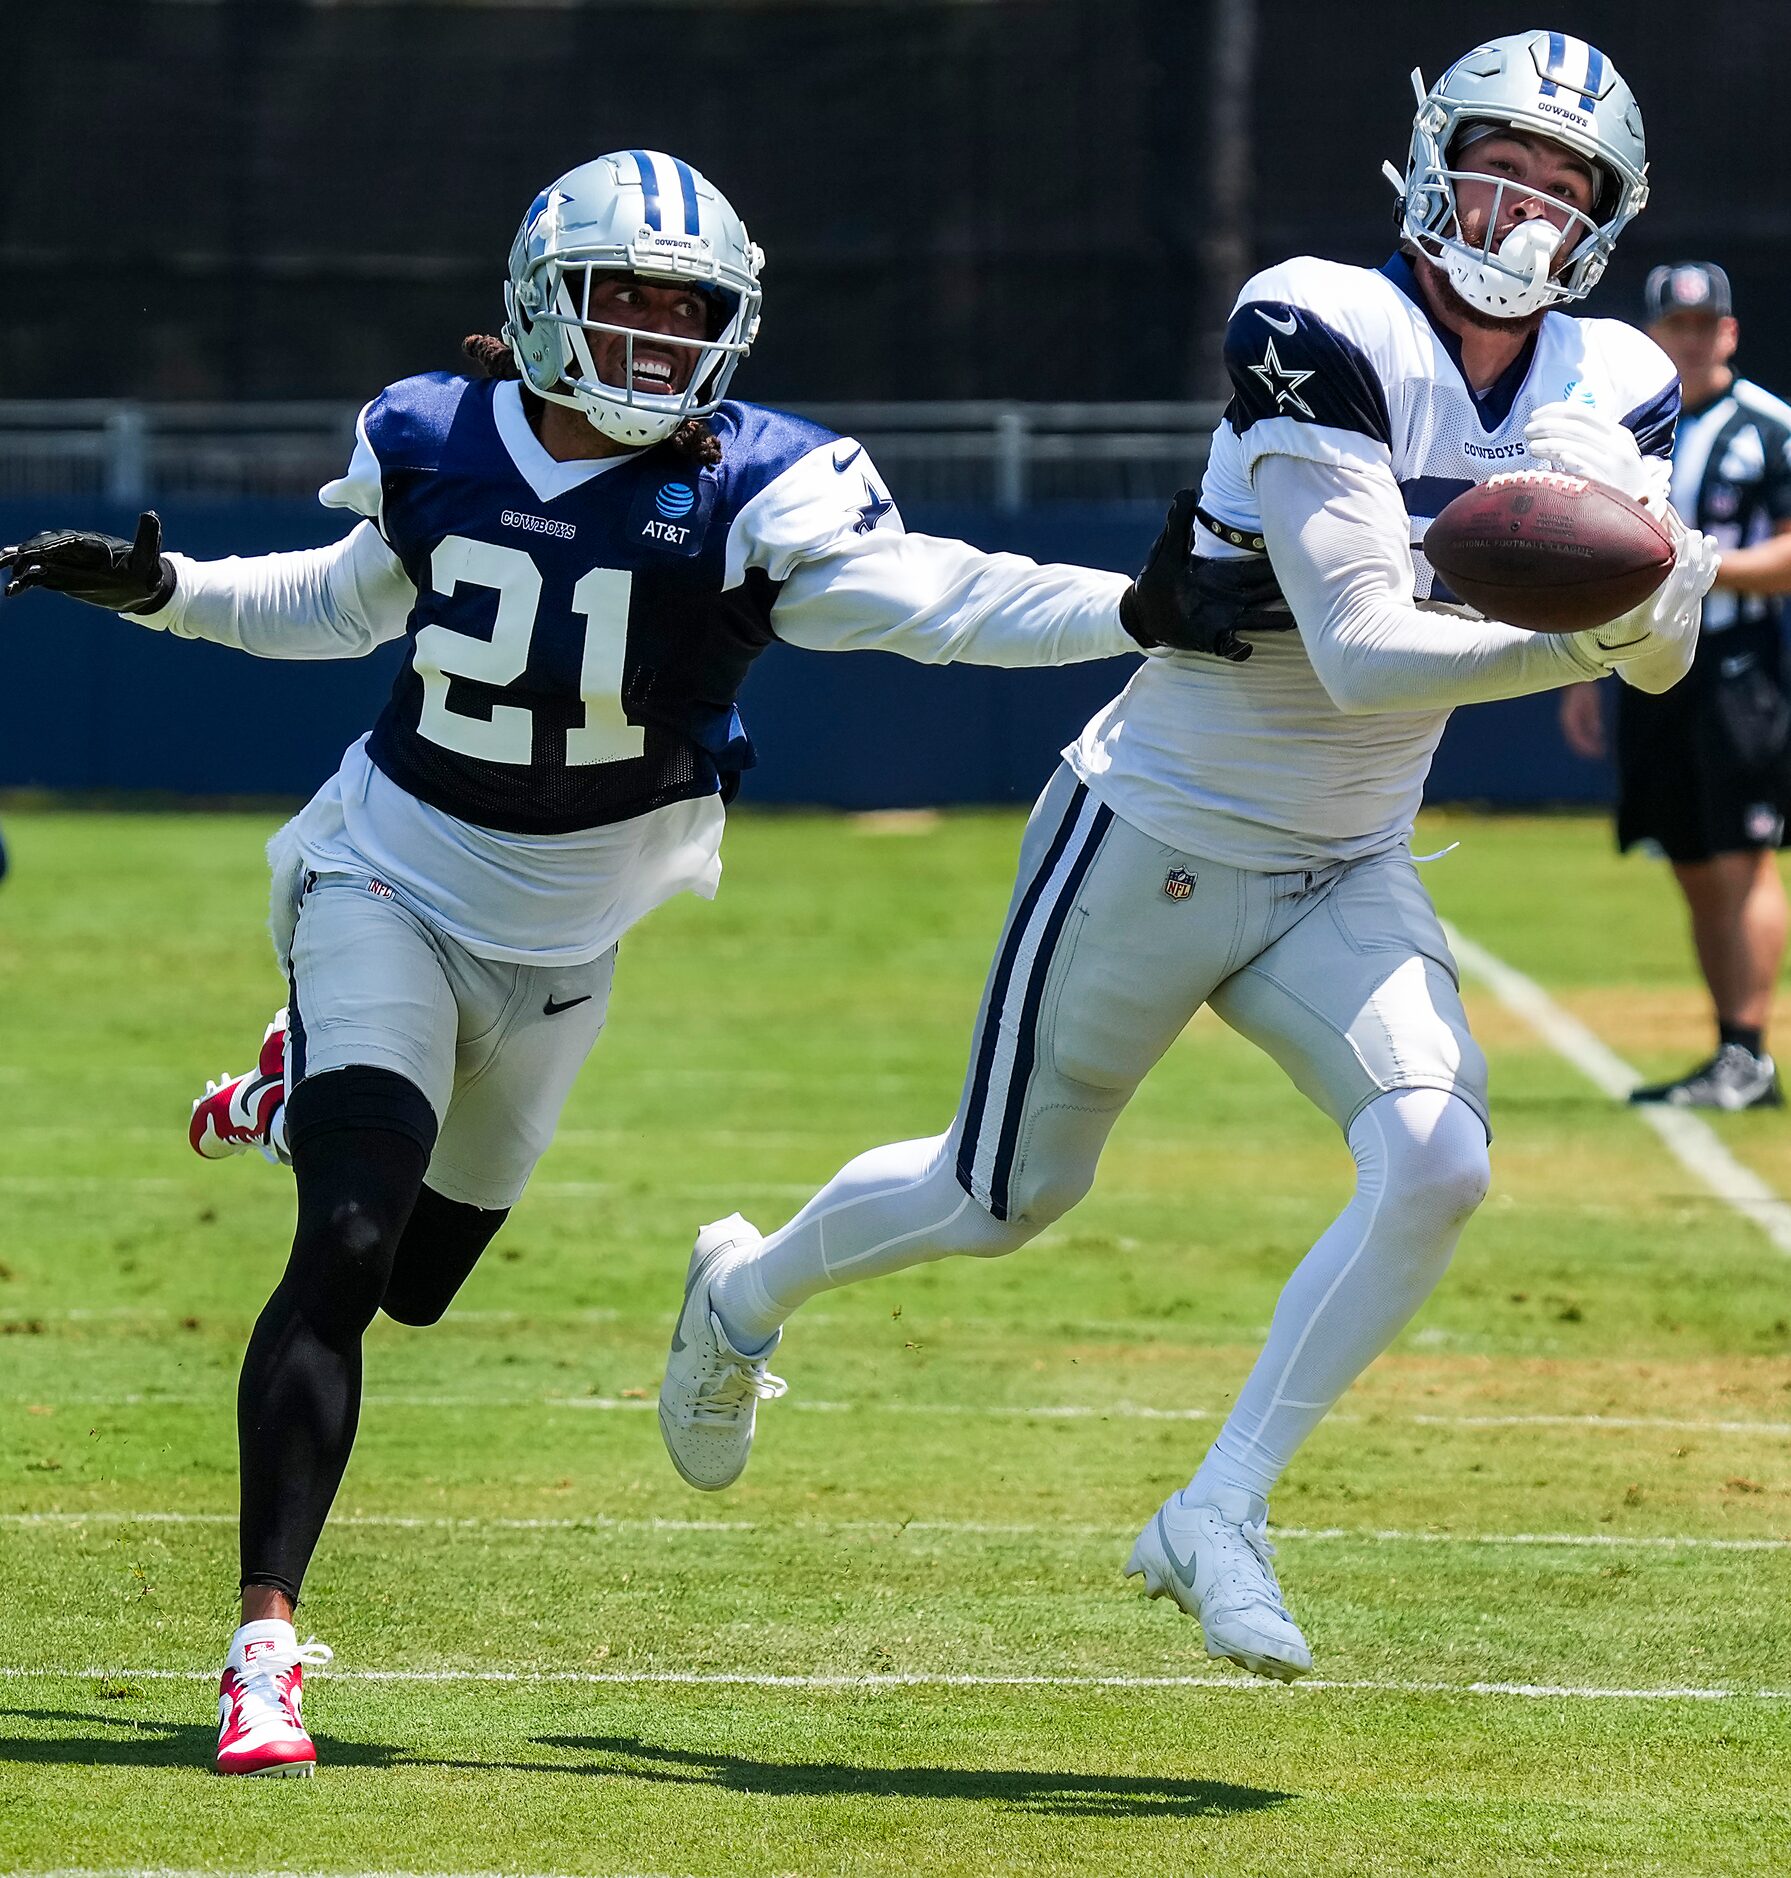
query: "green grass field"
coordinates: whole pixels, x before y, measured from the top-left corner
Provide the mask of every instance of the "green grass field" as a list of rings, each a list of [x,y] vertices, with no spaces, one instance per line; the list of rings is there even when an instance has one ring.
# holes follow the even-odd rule
[[[14,870],[0,905],[0,1869],[586,1873],[1769,1873],[1791,1862],[1791,1262],[1483,994],[1469,1000],[1494,1067],[1495,1186],[1437,1297],[1306,1449],[1276,1500],[1284,1585],[1317,1653],[1316,1687],[1263,1686],[1203,1658],[1196,1627],[1122,1582],[1130,1535],[1198,1459],[1250,1360],[1285,1272],[1348,1193],[1349,1159],[1328,1125],[1216,1021],[1198,1020],[1123,1120],[1091,1200],[1038,1244],[1004,1263],[939,1266],[819,1300],[792,1325],[750,1475],[725,1497],[688,1492],[664,1460],[650,1407],[693,1228],[736,1206],[770,1226],[860,1147],[944,1126],[1012,871],[1018,816],[968,813],[908,832],[824,817],[739,817],[721,901],[668,906],[625,944],[610,1028],[528,1197],[441,1327],[373,1331],[362,1436],[300,1618],[338,1653],[307,1693],[323,1766],[315,1782],[219,1782],[210,1775],[216,1665],[234,1618],[235,1368],[289,1233],[290,1180],[257,1160],[201,1165],[182,1134],[201,1077],[243,1067],[280,992],[262,933],[264,819],[11,812]],[[1659,869],[1615,862],[1599,822],[1434,816],[1418,851],[1464,843],[1427,874],[1442,910],[1651,1073],[1682,1067],[1706,1042],[1677,912]],[[1791,1128],[1781,1114],[1721,1118],[1725,1144],[1791,1194]]]

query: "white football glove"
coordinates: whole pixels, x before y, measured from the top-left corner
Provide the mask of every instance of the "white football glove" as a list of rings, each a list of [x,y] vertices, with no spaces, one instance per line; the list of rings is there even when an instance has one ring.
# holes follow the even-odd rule
[[[1687,528],[1669,506],[1665,518],[1678,546],[1674,567],[1654,594],[1636,608],[1603,626],[1572,635],[1577,647],[1604,671],[1614,671],[1626,682],[1645,693],[1665,692],[1689,671],[1696,651],[1702,599],[1713,584],[1720,566],[1721,548],[1712,537]]]
[[[1539,408],[1525,425],[1524,436],[1531,458],[1544,465],[1603,484],[1643,504],[1651,513],[1664,516],[1670,509],[1668,494],[1672,466],[1665,458],[1643,456],[1632,432],[1591,406],[1563,400]]]

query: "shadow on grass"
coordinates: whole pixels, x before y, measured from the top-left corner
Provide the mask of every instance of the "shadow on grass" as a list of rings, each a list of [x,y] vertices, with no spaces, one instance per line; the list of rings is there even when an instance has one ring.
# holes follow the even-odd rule
[[[983,1769],[928,1766],[872,1767],[826,1762],[779,1762],[718,1752],[664,1747],[633,1737],[537,1736],[538,1745],[599,1757],[582,1767],[562,1764],[509,1764],[515,1771],[570,1772],[663,1782],[716,1786],[754,1795],[844,1796],[936,1800],[985,1800],[1051,1816],[1105,1818],[1224,1815],[1264,1810],[1297,1797],[1290,1793],[1195,1779],[1074,1773],[1032,1769]]]
[[[657,1745],[637,1737],[537,1736],[534,1744],[587,1757],[582,1763],[442,1758],[412,1754],[391,1744],[350,1740],[322,1733],[315,1736],[321,1768],[451,1768],[459,1771],[589,1776],[717,1787],[744,1794],[932,1800],[982,1800],[1048,1816],[1093,1818],[1206,1817],[1253,1812],[1283,1804],[1295,1794],[1196,1779],[1076,1773],[1034,1769],[984,1769],[929,1766],[871,1767],[829,1762],[783,1762]],[[217,1736],[211,1725],[62,1709],[0,1708],[0,1764],[209,1768]],[[20,1739],[14,1729],[29,1722],[82,1731]]]
[[[118,1714],[44,1709],[0,1708],[0,1764],[173,1767],[211,1767],[217,1748],[217,1725],[176,1722]],[[384,1743],[354,1741],[319,1733],[314,1735],[320,1761],[327,1765],[383,1767],[412,1764],[401,1749]],[[12,1726],[29,1721],[91,1731],[22,1739],[12,1733]]]

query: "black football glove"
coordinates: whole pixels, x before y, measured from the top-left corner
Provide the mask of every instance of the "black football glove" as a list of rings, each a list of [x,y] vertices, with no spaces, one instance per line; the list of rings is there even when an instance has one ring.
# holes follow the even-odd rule
[[[1253,648],[1239,636],[1241,630],[1290,630],[1295,624],[1266,556],[1218,559],[1195,558],[1191,545],[1198,493],[1190,488],[1176,493],[1163,528],[1137,578],[1120,598],[1121,625],[1141,646],[1203,652],[1238,664],[1250,658]]]
[[[176,578],[172,563],[161,553],[161,525],[156,512],[141,513],[134,540],[128,542],[103,533],[65,529],[45,531],[0,552],[0,567],[11,575],[3,591],[8,598],[33,588],[57,592],[121,613],[145,613],[160,609],[173,596]]]

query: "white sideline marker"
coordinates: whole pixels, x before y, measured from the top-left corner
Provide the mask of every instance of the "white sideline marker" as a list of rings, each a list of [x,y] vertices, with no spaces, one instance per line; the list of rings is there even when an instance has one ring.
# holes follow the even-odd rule
[[[1445,922],[1446,936],[1464,969],[1488,988],[1500,1003],[1606,1095],[1623,1104],[1642,1075],[1610,1049],[1593,1031],[1554,1002],[1536,982]],[[1755,1224],[1779,1252],[1791,1255],[1791,1206],[1765,1181],[1737,1160],[1703,1119],[1687,1110],[1651,1104],[1637,1107],[1634,1114],[1657,1134],[1675,1159],[1716,1198]]]

